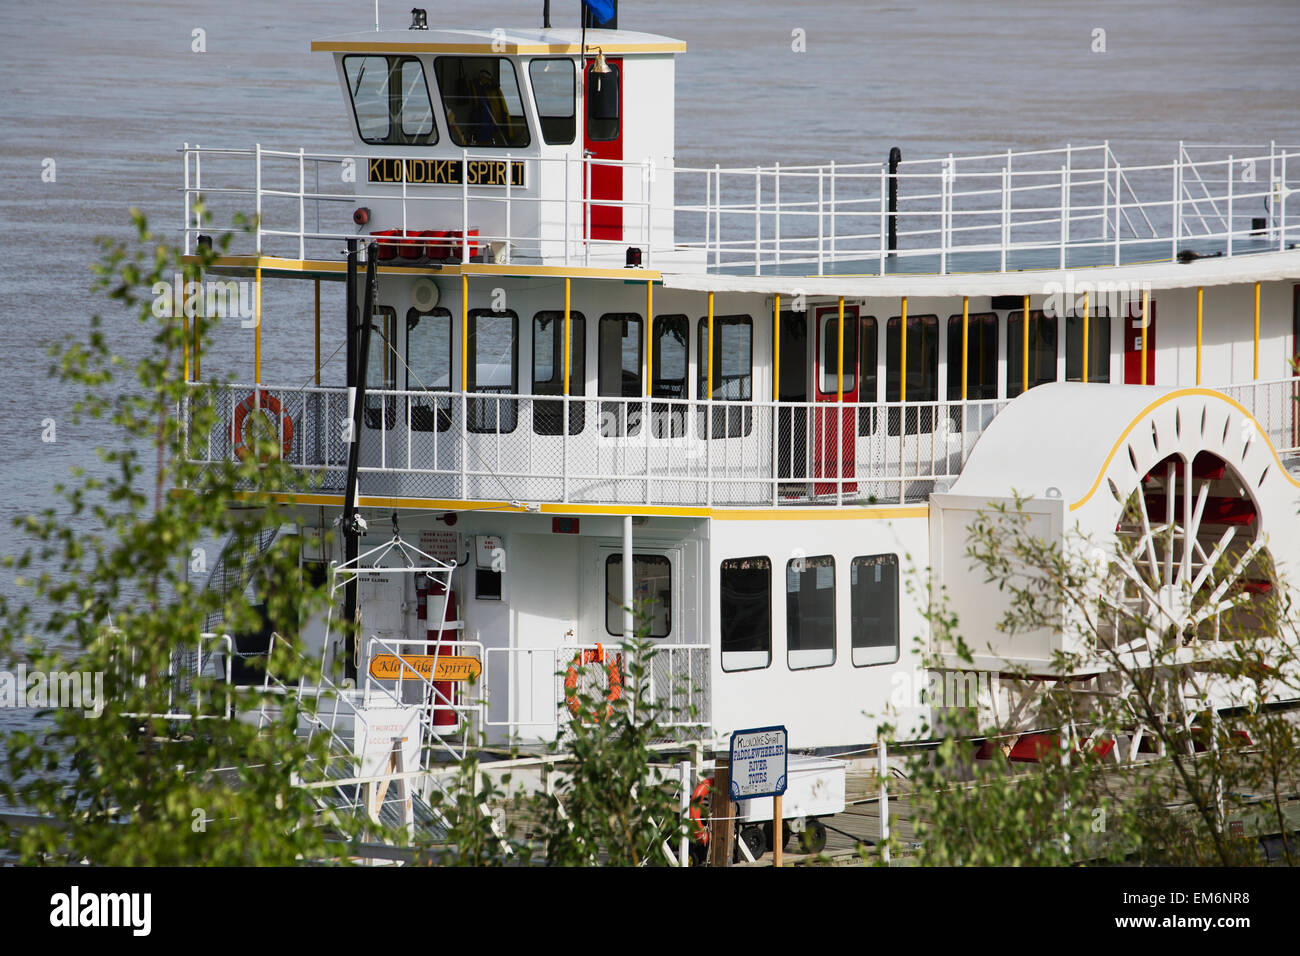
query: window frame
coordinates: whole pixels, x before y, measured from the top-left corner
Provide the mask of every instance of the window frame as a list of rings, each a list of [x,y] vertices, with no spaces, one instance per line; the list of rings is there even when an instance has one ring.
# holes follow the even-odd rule
[[[623,104],[620,63],[607,62],[611,74],[593,74],[595,64],[592,60],[584,69],[584,91],[589,94],[584,96],[583,111],[584,137],[586,142],[617,142],[622,138],[622,108]],[[591,76],[611,75],[615,81],[615,103],[616,113],[614,117],[615,124],[613,134],[608,136],[592,134],[593,107],[598,103],[597,97],[589,95]],[[610,117],[604,116],[597,119],[607,122]]]
[[[998,365],[1000,353],[1000,324],[997,311],[969,312],[968,317],[970,331],[967,354],[967,401],[995,400],[998,396]],[[949,315],[948,329],[947,366],[948,370],[947,401],[961,401],[961,348],[962,314]],[[981,374],[978,386],[970,374],[972,362],[978,369],[981,357],[984,357],[985,371],[991,361],[992,382],[986,382]],[[992,338],[991,351],[987,341],[990,326]]]
[[[897,663],[901,655],[900,602],[900,586],[899,559],[897,553],[887,552],[878,554],[854,556],[850,562],[850,640],[851,662],[854,667],[869,667]],[[856,580],[859,566],[872,567],[891,567],[893,572],[892,607],[892,621],[893,639],[892,644],[859,644],[859,617],[856,612],[857,608],[856,594],[858,587]],[[891,657],[880,656],[875,659],[864,659],[860,664],[858,651],[885,649],[890,647],[894,650]]]
[[[528,64],[528,76],[530,92],[533,99],[533,107],[538,123],[538,130],[543,143],[547,145],[572,145],[576,140],[579,127],[578,116],[578,105],[579,101],[577,80],[579,73],[578,64],[570,57],[533,57]],[[533,68],[535,64],[561,62],[569,64],[570,70],[572,112],[568,118],[573,125],[567,139],[552,139],[547,132],[546,121],[560,119],[565,117],[546,116],[542,111],[542,104],[537,95]]]
[[[768,669],[773,663],[773,633],[772,620],[773,598],[773,562],[765,554],[745,557],[723,559],[719,565],[719,649],[722,671],[732,673]],[[729,571],[766,571],[766,606],[764,611],[766,624],[766,650],[727,650],[726,591],[725,578]],[[728,655],[752,655],[765,654],[766,659],[763,664],[747,663],[740,666],[728,666]],[[729,564],[733,565],[741,562],[759,562],[760,566],[728,568]],[[753,600],[753,594],[745,595],[742,605]]]
[[[1054,315],[1047,315],[1043,309],[1030,309],[1029,315],[1031,323],[1029,340],[1030,360],[1028,389],[1057,381],[1057,356],[1061,331],[1059,319]],[[1023,346],[1023,331],[1012,332],[1013,324],[1024,321],[1023,309],[1008,311],[1006,353],[1007,361],[1006,398],[1011,399],[1023,394],[1022,356],[1013,354],[1012,349],[1020,350]],[[1039,340],[1045,327],[1052,329],[1053,340],[1050,353],[1040,347]],[[1039,377],[1040,365],[1050,368],[1050,377]]]
[[[453,364],[453,320],[451,311],[444,307],[436,306],[424,312],[413,307],[406,312],[406,391],[442,392],[451,393],[454,369]],[[412,381],[414,358],[412,332],[416,325],[411,321],[428,317],[447,320],[447,383],[445,387],[427,385]],[[413,398],[408,401],[408,420],[412,431],[431,432],[444,432],[451,428],[451,401],[449,397],[444,399],[432,398],[432,408],[428,409]],[[426,411],[430,413],[434,420],[433,428],[428,426]]]
[[[515,61],[509,57],[493,54],[444,54],[433,57],[434,75],[449,141],[461,149],[525,149],[532,145],[532,130],[528,114],[527,99],[519,82],[519,73],[515,66]],[[492,60],[509,65],[521,111],[518,118],[523,130],[522,142],[493,143],[472,143],[462,134],[460,125],[452,122],[447,93],[443,83],[441,64],[445,61],[474,61]],[[498,87],[505,102],[504,88],[500,83],[501,71],[498,67],[497,75]],[[508,120],[513,125],[513,117],[508,116]],[[456,96],[454,100],[458,101],[464,97]],[[499,127],[494,118],[493,125]]]
[[[513,309],[497,310],[480,308],[469,310],[467,317],[468,335],[464,346],[468,353],[466,367],[470,380],[463,385],[467,394],[519,396],[519,316]],[[487,388],[500,388],[500,386],[483,386],[478,383],[477,321],[483,318],[504,318],[512,320],[510,357],[511,369],[511,381],[507,391],[486,391]],[[468,404],[466,429],[472,433],[507,434],[515,430],[518,423],[518,399],[508,402],[497,399],[487,400],[470,398]],[[505,416],[500,415],[503,405],[508,410]],[[494,409],[491,416],[484,414],[488,408]],[[490,419],[496,427],[483,424]]]
[[[531,321],[532,335],[531,392],[533,396],[533,433],[540,436],[562,435],[563,402],[555,399],[563,397],[563,310],[541,310],[535,313]],[[586,349],[585,314],[579,311],[570,310],[570,370],[569,393],[571,397],[585,397]],[[556,323],[552,336],[552,376],[544,381],[537,378],[537,362],[540,324],[544,321]],[[586,402],[569,402],[569,435],[581,434],[585,426]],[[545,418],[558,417],[561,422],[553,429],[539,429],[539,423]],[[547,396],[549,400],[539,399],[535,396]]]
[[[644,563],[667,565],[667,598],[665,619],[667,624],[666,632],[657,635],[650,629],[646,636],[655,641],[667,640],[673,636],[673,601],[675,589],[672,558],[667,555],[654,552],[639,552],[634,550],[632,555],[633,565],[633,588],[635,593],[637,586],[636,569],[638,562],[650,559]],[[622,580],[622,552],[616,551],[606,555],[604,571],[605,591],[605,630],[608,635],[621,638],[623,631],[622,620],[623,606],[614,603],[609,585],[611,567],[616,562],[620,566],[617,579],[621,590]],[[618,629],[614,630],[610,626],[611,608],[618,618]],[[639,632],[641,625],[635,618],[636,609],[634,606],[634,632]],[[651,615],[652,622],[655,615]]]
[[[341,62],[344,83],[357,134],[363,143],[375,145],[430,146],[439,144],[441,135],[437,118],[437,112],[432,103],[432,92],[423,60],[419,57],[407,54],[356,53],[343,56]],[[350,59],[383,59],[387,66],[385,85],[385,97],[388,102],[388,125],[386,135],[382,138],[367,138],[361,128],[356,99],[347,65]],[[394,114],[393,76],[400,73],[402,64],[412,62],[419,66],[429,109],[431,131],[426,134],[409,134],[404,131],[405,110],[399,108],[405,105],[405,97],[399,94],[396,100],[400,111]]]
[[[787,669],[792,670],[810,670],[832,667],[837,663],[838,625],[838,593],[836,577],[836,562],[833,553],[813,556],[791,558],[786,565],[786,631]],[[831,572],[830,603],[830,648],[816,647],[794,649],[792,636],[796,633],[795,624],[800,622],[793,619],[793,609],[798,605],[790,599],[792,593],[801,594],[803,590],[802,584],[796,593],[791,591],[789,584],[792,571],[801,575],[820,570],[824,567],[829,567]],[[795,664],[792,659],[792,654],[822,652],[830,650],[830,660],[823,663]],[[799,561],[805,563],[801,571],[794,567]],[[812,591],[826,590],[813,586]]]

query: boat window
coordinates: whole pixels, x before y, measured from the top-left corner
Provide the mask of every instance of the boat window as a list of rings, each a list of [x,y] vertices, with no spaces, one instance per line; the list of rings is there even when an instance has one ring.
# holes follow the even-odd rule
[[[752,400],[753,324],[750,315],[714,316],[712,359],[712,400],[731,402],[747,402]],[[713,408],[712,438],[745,436],[751,432],[753,423],[752,409],[736,407]],[[700,358],[697,369],[697,394],[701,399],[708,398],[708,371],[703,358],[708,353],[708,318],[701,318],[698,327],[697,354]],[[700,409],[700,427],[702,435],[706,410]]]
[[[897,662],[899,656],[899,594],[898,557],[894,554],[854,557],[851,566],[851,630],[852,662],[855,667]]]
[[[862,403],[876,403],[878,394],[878,358],[879,340],[878,324],[875,316],[864,316],[860,322],[860,345],[859,366],[860,382],[857,399]],[[874,432],[878,414],[878,409],[858,409],[858,434],[863,437]]]
[[[576,71],[574,61],[563,58],[533,59],[528,65],[542,137],[547,144],[573,144],[576,134]]]
[[[1088,382],[1110,382],[1110,318],[1103,309],[1090,313],[1088,321]],[[1066,381],[1082,381],[1083,331],[1083,321],[1080,315],[1071,315],[1066,318]]]
[[[363,141],[371,144],[432,145],[439,141],[426,79],[420,61],[412,57],[369,56],[344,56],[344,68],[358,131]]]
[[[468,357],[469,381],[467,391],[490,396],[510,396],[517,392],[518,318],[514,311],[493,312],[485,309],[474,309],[469,312]],[[481,397],[469,401],[468,430],[474,432],[507,433],[516,428],[518,409],[517,399]]]
[[[564,395],[564,311],[544,311],[536,314],[533,323],[533,362],[532,395]],[[585,318],[582,313],[570,311],[570,350],[569,395],[585,396]],[[533,402],[533,426],[535,433],[542,435],[560,435],[563,431],[564,403],[559,401],[538,401]],[[579,434],[585,425],[585,403],[572,401],[569,405],[569,434]]]
[[[423,313],[413,308],[408,311],[406,318],[407,350],[406,369],[406,389],[413,391],[451,392],[451,379],[452,317],[448,309],[438,308]],[[451,425],[451,404],[449,398],[412,398],[410,402],[410,428],[419,431],[446,431]]]
[[[1055,317],[1048,317],[1041,311],[1031,309],[1029,325],[1028,384],[1030,388],[1056,380],[1057,332],[1057,322]],[[1007,398],[1019,396],[1024,389],[1023,340],[1024,331],[1022,311],[1015,311],[1008,314],[1007,373]]]
[[[586,138],[591,141],[613,141],[620,137],[620,80],[619,65],[608,62],[609,73],[602,74],[593,72],[594,62],[587,66],[587,131]]]
[[[634,399],[642,397],[642,350],[641,317],[633,313],[612,313],[601,316],[598,328],[598,394],[603,397]],[[638,434],[640,427],[640,403],[620,402],[606,402],[601,405],[601,434],[607,437]]]
[[[839,326],[838,311],[820,315],[821,371],[820,390],[823,394],[836,395],[839,391]],[[851,313],[846,309],[843,354],[844,359],[843,378],[843,389],[847,394],[856,388],[856,375],[855,360],[858,347],[857,339],[858,325]]]
[[[666,638],[671,633],[672,615],[671,560],[665,555],[633,553],[634,633],[647,633],[650,638]],[[609,556],[606,562],[606,631],[613,636],[623,636],[623,592],[622,555],[617,553]]]
[[[938,401],[938,320],[936,315],[909,316],[907,330],[907,374],[905,400],[910,403],[933,403]],[[888,319],[886,333],[886,401],[900,402],[901,318],[897,316]],[[912,409],[890,408],[888,418],[888,430],[891,435],[905,434],[928,433],[934,428],[934,406]]]
[[[651,393],[653,397],[668,399],[688,399],[689,345],[689,319],[684,313],[656,316],[651,333],[653,344],[651,363]],[[686,435],[687,407],[683,404],[672,404],[660,402],[652,406],[652,435],[657,438],[680,438]]]
[[[780,365],[779,400],[783,402],[805,402],[809,400],[808,391],[807,312],[782,311],[781,315],[780,346],[781,361]]]
[[[397,388],[396,371],[397,367],[396,312],[390,306],[375,307],[371,324],[367,357],[366,378],[367,395],[364,415],[366,427],[377,429],[382,427],[391,429],[396,425],[396,396],[370,395],[369,390],[392,390]]]
[[[724,671],[735,671],[765,668],[771,663],[771,594],[772,564],[768,557],[726,559],[721,563],[720,596],[721,663]]]
[[[967,321],[967,350],[966,399],[973,401],[997,398],[998,352],[998,318],[995,312],[969,314]],[[948,376],[947,397],[951,402],[962,399],[962,315],[956,314],[948,319]]]
[[[513,63],[509,59],[493,57],[444,57],[435,58],[435,71],[451,139],[460,147],[519,148],[529,146],[530,138]]]
[[[834,665],[835,659],[835,563],[832,555],[797,557],[787,563],[786,613],[788,666],[791,670]]]

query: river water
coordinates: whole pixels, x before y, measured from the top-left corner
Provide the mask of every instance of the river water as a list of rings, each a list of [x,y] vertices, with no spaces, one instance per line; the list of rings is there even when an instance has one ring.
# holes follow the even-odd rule
[[[679,165],[880,161],[897,144],[908,158],[1109,141],[1125,164],[1173,161],[1177,142],[1300,143],[1300,41],[1295,0],[1102,2],[946,0],[923,4],[813,0],[782,6],[732,1],[657,0],[623,5],[621,27],[682,38],[689,47],[678,63],[676,158]],[[134,322],[89,292],[96,235],[128,237],[127,207],[134,205],[173,237],[181,222],[181,143],[347,152],[348,124],[330,56],[308,51],[311,38],[371,28],[374,8],[368,3],[229,0],[212,4],[71,0],[56,4],[7,2],[0,6],[0,131],[0,316],[0,411],[0,525],[4,554],[22,549],[10,520],[54,504],[52,485],[77,465],[102,474],[94,449],[118,440],[109,428],[71,421],[72,395],[48,378],[47,344],[66,335],[84,336],[89,315],[101,310],[112,347],[127,360],[140,357],[148,343]],[[307,382],[313,357],[298,345],[310,319],[310,303],[267,292],[263,349],[287,381]],[[542,3],[478,1],[430,8],[431,27],[539,25]],[[250,365],[250,338],[232,322],[203,361],[207,374],[235,376]],[[381,13],[385,27],[405,28],[410,4],[387,3]],[[30,712],[0,710],[0,728],[31,725]],[[555,26],[576,18],[577,1],[553,4]],[[341,341],[340,329],[326,328],[325,355]],[[0,571],[0,591],[15,596],[13,575]],[[55,442],[41,441],[49,418],[55,422]]]

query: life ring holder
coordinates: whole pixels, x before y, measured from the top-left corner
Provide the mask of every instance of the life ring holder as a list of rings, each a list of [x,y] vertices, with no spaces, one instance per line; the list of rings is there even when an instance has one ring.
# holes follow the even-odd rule
[[[589,663],[606,663],[609,687],[606,697],[605,720],[612,716],[614,702],[621,699],[623,691],[622,654],[607,655],[602,645],[598,643],[594,649],[585,649],[578,652],[570,663],[565,677],[566,703],[571,714],[576,717],[581,715],[581,703],[577,692],[579,671]],[[587,714],[594,720],[602,720],[598,709]]]
[[[259,389],[245,397],[236,405],[231,426],[231,439],[235,455],[242,461],[246,461],[252,454],[245,432],[251,416],[257,408],[274,416],[274,421],[279,423],[282,436],[282,458],[289,457],[293,440],[293,424],[292,417],[284,413],[280,401],[264,389]],[[265,463],[271,459],[265,455],[260,460]]]

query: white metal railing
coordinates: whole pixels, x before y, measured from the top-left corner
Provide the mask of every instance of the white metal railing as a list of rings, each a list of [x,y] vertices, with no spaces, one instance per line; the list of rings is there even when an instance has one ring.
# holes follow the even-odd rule
[[[706,402],[660,398],[599,398],[415,391],[367,391],[359,469],[362,494],[523,502],[613,502],[664,505],[769,505],[845,504],[924,499],[938,483],[957,477],[980,434],[1007,401],[850,403]],[[314,476],[324,490],[341,490],[349,455],[347,389],[263,386],[279,408],[274,418],[288,462]],[[230,424],[236,407],[252,390],[249,385],[194,386],[182,414],[184,455],[197,464],[235,460]],[[191,424],[198,402],[210,404],[214,424],[207,434],[191,434]]]
[[[1300,175],[1298,146],[1218,147],[1180,144],[1174,163],[1124,166],[1106,144],[903,161],[892,174],[885,163],[687,167],[664,163],[461,153],[459,160],[523,163],[526,187],[445,185],[367,183],[363,156],[266,150],[184,147],[184,238],[189,253],[204,227],[196,214],[200,197],[209,212],[221,203],[258,216],[253,243],[258,254],[334,258],[338,241],[389,229],[401,234],[382,238],[381,255],[416,265],[443,256],[466,262],[482,247],[496,260],[520,259],[577,265],[622,258],[628,243],[642,245],[647,266],[660,257],[694,267],[757,274],[775,271],[823,274],[851,262],[854,271],[999,271],[1172,259],[1183,253],[1235,255],[1281,249],[1300,236],[1294,213],[1287,215],[1290,182]],[[593,169],[619,168],[627,195],[618,200],[590,198]],[[620,209],[624,224],[617,238],[592,237],[593,212]],[[356,206],[373,207],[377,217],[368,230],[350,221]],[[891,186],[899,192],[896,212],[887,205]]]
[[[136,683],[143,688],[151,677],[165,681],[167,689],[166,712],[153,714],[123,714],[128,717],[149,717],[172,720],[230,719],[233,712],[233,699],[231,695],[234,646],[231,635],[204,632],[193,645],[184,645],[172,651],[166,673],[153,675],[140,671],[137,648],[123,643],[114,656],[114,664],[123,680]],[[205,707],[203,684],[205,680],[216,686],[225,683],[227,692],[213,691],[212,699],[221,698],[216,709]],[[121,642],[122,633],[114,627],[107,632]]]

